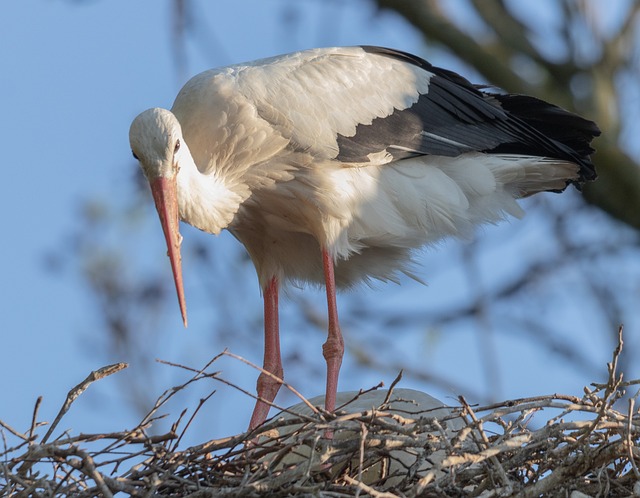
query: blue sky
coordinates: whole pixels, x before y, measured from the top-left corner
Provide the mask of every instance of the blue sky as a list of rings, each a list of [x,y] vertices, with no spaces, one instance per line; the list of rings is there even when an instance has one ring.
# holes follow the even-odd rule
[[[461,71],[461,66],[448,62],[441,52],[425,49],[419,36],[394,15],[375,16],[366,2],[305,2],[293,11],[287,1],[237,0],[233,2],[195,2],[200,16],[193,34],[186,38],[184,65],[176,65],[173,51],[171,2],[112,0],[82,2],[25,0],[5,4],[0,22],[0,58],[4,65],[0,81],[3,114],[4,162],[0,208],[5,214],[1,260],[0,307],[3,316],[0,373],[0,419],[24,431],[37,395],[45,396],[40,419],[52,420],[68,390],[83,379],[90,371],[106,364],[95,308],[76,272],[47,273],[45,263],[50,253],[60,248],[76,227],[83,200],[125,205],[132,197],[132,161],[128,143],[128,126],[137,113],[149,107],[168,106],[187,77],[211,67],[319,45],[381,44],[419,53],[437,63]],[[460,331],[443,339],[438,332],[419,331],[394,338],[390,349],[404,350],[407,357],[418,355],[444,369],[452,364],[451,353],[457,350],[453,377],[462,384],[479,375],[478,350],[484,340]],[[186,285],[192,311],[189,331],[182,330],[177,306],[164,314],[175,333],[149,345],[149,358],[176,359],[198,367],[226,346],[221,342],[218,350],[203,349],[201,337],[208,331],[197,318],[206,314],[196,278]],[[79,432],[106,431],[136,424],[133,413],[117,410],[123,395],[114,379],[105,379],[77,401],[62,426]],[[465,279],[458,269],[432,271],[427,288],[411,283],[377,292],[366,289],[351,294],[346,305],[354,309],[378,298],[376,306],[436,307],[445,302],[442,289],[455,293],[456,283]],[[217,437],[245,429],[252,403],[233,391],[219,394],[220,403],[211,409],[211,437]],[[138,256],[148,254],[147,263],[169,266],[163,258],[164,244],[149,198],[149,209],[132,229],[136,235],[121,243],[135,245]],[[507,377],[520,367],[537,376],[548,367],[522,340],[501,333],[495,338],[507,352],[511,346],[518,354],[500,352],[501,372]],[[363,372],[347,359],[341,386],[353,390],[393,379],[378,372]],[[575,395],[585,380],[561,371],[552,375],[550,391],[565,388]],[[541,229],[534,218],[525,222],[514,247],[526,252]],[[253,390],[255,372],[226,360],[225,372]],[[235,245],[231,236],[202,238],[223,258]],[[247,290],[247,297],[259,308],[261,298],[253,277],[245,271],[238,286]],[[594,342],[586,347],[594,362],[605,362],[610,356],[607,343]],[[540,394],[544,386],[518,388],[505,380],[504,396]],[[296,379],[310,397],[322,391],[322,378]],[[447,252],[459,252],[458,245],[442,244],[443,255],[430,260],[434,265],[446,264]],[[319,361],[322,336],[313,336],[310,356]],[[292,318],[296,299],[284,304],[282,321]],[[165,379],[167,367],[156,366],[154,388]],[[353,344],[366,340],[366,326],[352,335]],[[134,364],[123,375],[137,376],[149,374]],[[290,333],[283,340],[283,348],[300,337]],[[281,19],[289,16],[297,21],[285,30]],[[232,280],[241,278],[221,266],[219,270]],[[316,303],[322,295],[309,290],[309,299]],[[261,325],[256,323],[256,344],[260,344]],[[505,268],[517,266],[517,261],[505,260]],[[202,237],[186,228],[186,237]],[[260,361],[260,352],[253,351],[253,361]],[[455,346],[463,341],[466,346],[463,353]],[[456,393],[431,393],[441,397]]]

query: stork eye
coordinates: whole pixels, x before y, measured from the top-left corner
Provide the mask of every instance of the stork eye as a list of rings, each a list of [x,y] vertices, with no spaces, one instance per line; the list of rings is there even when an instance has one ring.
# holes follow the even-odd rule
[[[134,158],[134,159],[139,161],[139,158],[133,150],[132,149],[132,154]]]
[[[179,139],[176,142],[174,149],[174,154],[180,149],[181,143]]]

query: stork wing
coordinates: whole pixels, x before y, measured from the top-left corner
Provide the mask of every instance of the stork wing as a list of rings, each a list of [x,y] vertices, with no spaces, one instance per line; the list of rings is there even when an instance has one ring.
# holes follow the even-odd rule
[[[455,73],[436,67],[417,57],[403,52],[376,47],[348,47],[310,50],[204,72],[193,78],[183,87],[172,109],[178,118],[198,168],[205,173],[214,169],[226,169],[229,175],[240,175],[260,164],[269,164],[268,174],[275,178],[286,178],[286,154],[297,153],[308,162],[339,161],[346,166],[379,165],[418,155],[454,156],[473,151],[552,157],[580,164],[582,177],[590,179],[596,176],[588,157],[590,140],[599,133],[595,124],[537,99],[521,96],[488,94]]]
[[[594,176],[593,168],[587,156],[591,151],[589,141],[599,132],[594,123],[537,99],[522,96],[494,95],[482,91],[457,74],[434,66],[411,54],[378,47],[350,47],[299,52],[258,64],[238,73],[239,88],[256,106],[258,114],[290,141],[289,148],[312,153],[316,158],[333,159],[349,164],[390,162],[408,157],[427,154],[453,156],[474,151],[532,155],[562,159],[580,164],[587,179]],[[569,140],[563,141],[568,129],[574,130]]]

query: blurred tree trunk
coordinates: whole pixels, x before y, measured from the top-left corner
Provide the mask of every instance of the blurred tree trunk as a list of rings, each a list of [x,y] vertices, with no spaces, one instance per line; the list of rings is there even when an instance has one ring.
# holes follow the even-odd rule
[[[621,147],[620,141],[621,113],[626,105],[625,98],[615,86],[624,73],[637,73],[638,58],[632,49],[635,27],[639,19],[640,2],[630,2],[626,16],[614,32],[605,34],[590,8],[591,4],[577,0],[563,0],[558,2],[558,39],[564,45],[559,53],[567,54],[561,62],[550,60],[533,42],[537,30],[535,18],[524,22],[516,18],[504,0],[469,0],[469,6],[483,22],[486,32],[481,36],[472,36],[466,27],[458,24],[445,9],[445,2],[441,0],[374,0],[380,8],[395,11],[422,33],[428,43],[442,45],[485,77],[487,81],[512,93],[530,94],[577,112],[597,122],[604,134],[595,142],[597,150],[595,159],[599,180],[584,187],[585,199],[631,227],[640,228],[640,166]],[[516,60],[525,60],[529,68],[535,68],[536,78],[518,73]],[[584,29],[588,31],[591,44],[580,44],[577,40],[585,40]],[[582,90],[579,95],[574,91],[577,86]],[[582,30],[580,36],[576,36],[576,30]]]

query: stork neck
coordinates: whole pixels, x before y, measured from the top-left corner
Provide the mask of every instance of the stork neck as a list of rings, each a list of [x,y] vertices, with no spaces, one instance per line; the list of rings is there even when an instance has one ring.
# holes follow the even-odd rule
[[[214,234],[218,234],[231,223],[242,201],[242,197],[228,188],[214,173],[204,174],[200,172],[185,144],[183,154],[179,164],[180,168],[177,177],[178,200],[180,216],[182,220],[201,230]]]

